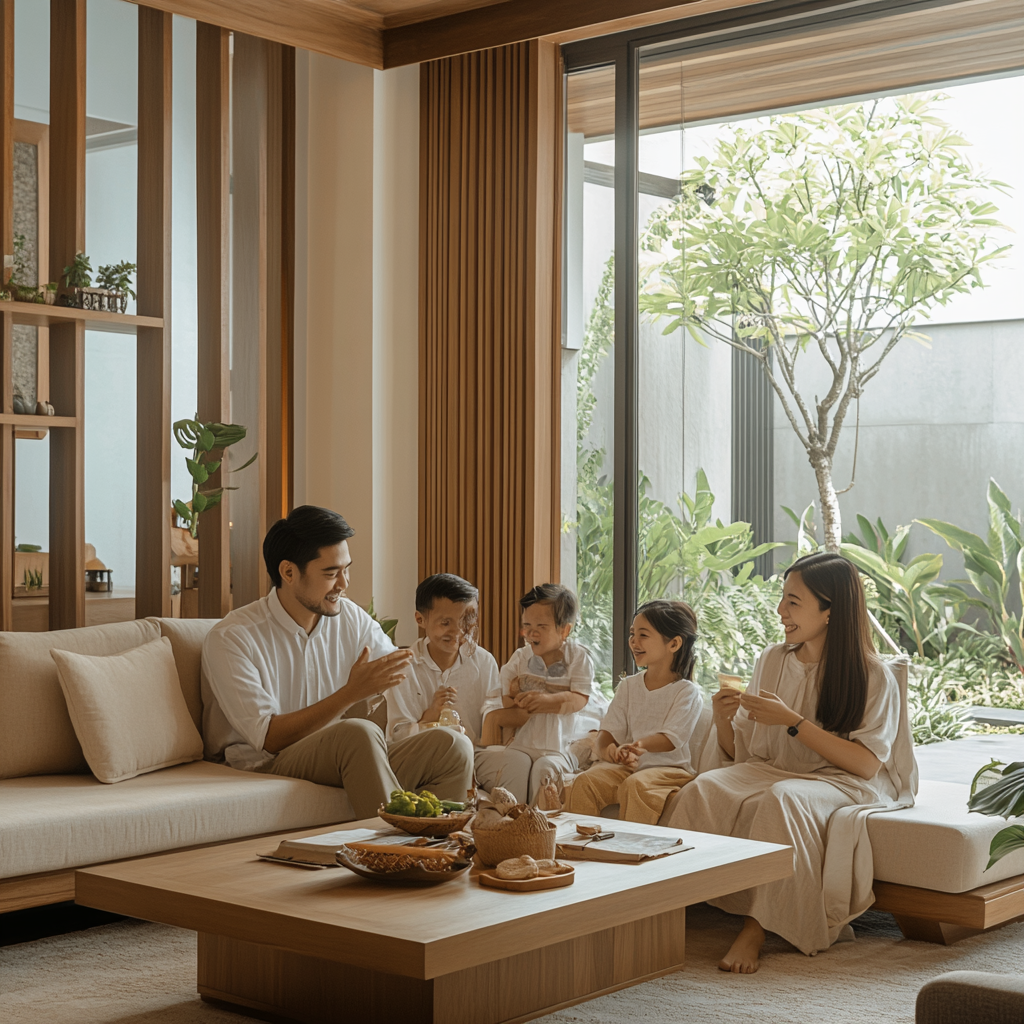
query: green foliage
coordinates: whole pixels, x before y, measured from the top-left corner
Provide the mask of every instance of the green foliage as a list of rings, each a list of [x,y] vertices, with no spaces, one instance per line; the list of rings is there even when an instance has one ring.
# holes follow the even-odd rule
[[[70,289],[77,289],[90,287],[92,282],[91,276],[92,270],[89,256],[79,251],[74,257],[71,263],[65,267],[63,271],[65,286]]]
[[[380,618],[376,615],[374,605],[374,599],[372,598],[366,610],[370,617],[380,625],[381,629],[392,643],[396,643],[396,631],[399,619],[395,618]]]
[[[941,94],[921,94],[774,115],[751,123],[722,126],[712,152],[682,176],[679,201],[653,215],[644,233],[640,309],[665,323],[665,334],[683,329],[702,345],[717,339],[757,358],[818,477],[826,546],[836,551],[840,538],[838,501],[831,481],[832,461],[847,414],[892,349],[905,337],[927,342],[913,327],[929,310],[982,285],[981,268],[1010,248],[997,246],[992,236],[1003,227],[994,217],[993,193],[1008,187],[975,171],[964,154],[968,143],[932,112]],[[820,379],[820,373],[797,373],[800,358],[816,360],[829,384],[814,396],[800,394],[798,379]]]
[[[186,457],[185,461],[192,480],[192,495],[190,504],[175,499],[173,505],[178,515],[193,537],[197,537],[198,521],[200,514],[217,506],[221,501],[224,491],[238,489],[234,487],[223,487],[201,489],[221,466],[225,449],[244,440],[247,430],[242,425],[200,421],[197,414],[195,419],[177,420],[172,426],[174,437],[181,448],[192,451],[192,458]],[[254,453],[236,472],[246,468],[256,460],[258,453]]]
[[[992,761],[979,770],[973,781],[968,806],[970,811],[1007,819],[1024,815],[1024,762],[1015,762],[1005,766],[999,761]],[[1024,825],[1014,825],[999,831],[990,844],[990,859],[986,867],[986,871],[1009,853],[1024,848]],[[980,789],[977,785],[983,774],[996,774],[1001,776],[999,780]]]
[[[952,524],[932,519],[916,520],[944,539],[948,545],[962,553],[968,580],[959,582],[974,589],[976,597],[964,590],[964,601],[984,611],[991,629],[1005,644],[1005,656],[1024,674],[1024,617],[1018,609],[1024,601],[1024,541],[1021,515],[1013,515],[1010,500],[994,479],[990,479],[987,495],[989,528],[987,540]],[[1012,607],[1010,597],[1012,591],[1018,607]]]
[[[908,676],[908,711],[914,742],[920,745],[963,737],[969,723],[968,712],[965,703],[950,700],[948,694],[950,683],[949,678],[938,665],[919,659],[913,659]]]
[[[131,286],[131,275],[137,271],[137,266],[133,263],[125,261],[121,263],[101,266],[97,273],[96,282],[97,286],[122,295],[129,295],[133,300],[137,295]]]

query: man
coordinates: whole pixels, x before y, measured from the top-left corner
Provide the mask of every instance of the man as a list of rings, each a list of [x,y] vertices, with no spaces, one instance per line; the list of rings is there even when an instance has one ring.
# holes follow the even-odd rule
[[[355,533],[340,514],[313,506],[300,506],[269,529],[262,552],[274,589],[265,597],[228,614],[207,636],[201,658],[207,756],[238,768],[305,779],[320,784],[344,787],[358,819],[373,817],[394,789],[429,790],[442,799],[463,799],[472,785],[473,747],[467,738],[449,729],[431,729],[387,746],[381,729],[369,720],[341,717],[359,703],[372,700],[404,679],[412,653],[396,649],[368,613],[346,598],[351,560],[347,541]]]

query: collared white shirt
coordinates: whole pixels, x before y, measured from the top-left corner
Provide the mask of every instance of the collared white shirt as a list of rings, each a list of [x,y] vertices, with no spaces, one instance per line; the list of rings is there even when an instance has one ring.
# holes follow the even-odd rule
[[[203,723],[207,757],[237,768],[254,768],[274,756],[263,749],[271,717],[309,707],[343,687],[363,648],[369,648],[371,661],[396,650],[377,623],[353,601],[343,598],[336,616],[322,616],[310,635],[286,612],[273,589],[268,596],[229,613],[207,633],[202,652]]]
[[[569,639],[563,644],[562,653],[566,668],[566,675],[554,678],[540,676],[530,671],[529,662],[534,657],[532,648],[527,645],[517,649],[500,671],[502,696],[510,696],[512,683],[520,679],[520,692],[534,690],[545,693],[563,693],[569,691],[584,694],[589,700],[593,693],[594,667],[589,651],[581,644]],[[577,713],[567,714],[540,713],[532,715],[524,725],[518,728],[509,748],[524,750],[535,757],[547,754],[564,753],[575,734]]]
[[[490,711],[502,706],[497,664],[492,655],[478,646],[467,656],[463,645],[455,662],[450,669],[442,671],[429,655],[427,638],[421,638],[412,645],[413,657],[403,682],[386,691],[388,710],[387,737],[389,741],[399,740],[416,733],[420,718],[429,707],[437,690],[445,686],[455,687],[458,693],[454,708],[459,714],[467,735],[475,745],[479,746],[483,718]]]
[[[689,743],[703,709],[703,697],[699,687],[690,680],[679,680],[654,690],[648,690],[644,681],[646,673],[640,672],[620,682],[600,728],[611,734],[619,746],[656,733],[663,733],[674,745],[672,750],[660,752],[645,752],[638,761],[637,770],[658,766],[678,767],[691,774],[696,774],[691,757]]]

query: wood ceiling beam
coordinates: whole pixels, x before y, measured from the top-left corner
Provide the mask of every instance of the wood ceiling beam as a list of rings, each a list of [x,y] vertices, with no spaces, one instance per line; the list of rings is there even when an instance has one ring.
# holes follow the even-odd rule
[[[145,5],[207,23],[379,69],[383,67],[383,19],[374,13],[338,0],[210,0],[145,0]]]

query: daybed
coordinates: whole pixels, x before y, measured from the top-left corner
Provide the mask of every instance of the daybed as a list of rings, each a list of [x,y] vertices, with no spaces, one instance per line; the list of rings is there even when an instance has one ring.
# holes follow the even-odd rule
[[[203,639],[215,620],[152,619],[35,634],[0,632],[0,912],[74,898],[74,868],[165,851],[352,820],[354,815],[344,790],[286,778],[244,772],[202,760],[167,767],[114,784],[100,783],[89,771],[74,731],[50,652],[52,648],[94,655],[116,654],[165,635],[171,643],[182,692],[192,719],[201,733],[200,659]]]

